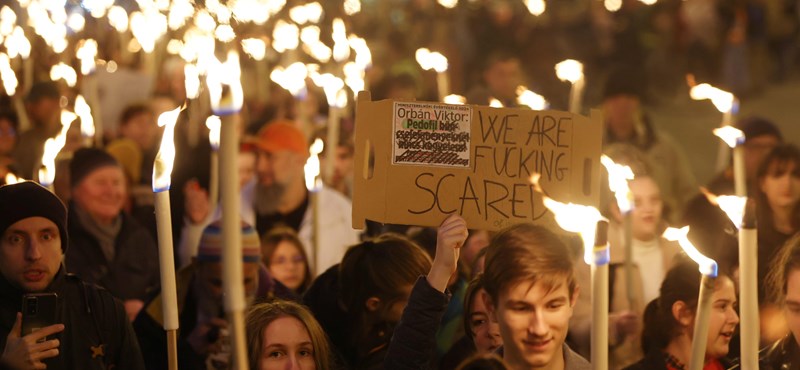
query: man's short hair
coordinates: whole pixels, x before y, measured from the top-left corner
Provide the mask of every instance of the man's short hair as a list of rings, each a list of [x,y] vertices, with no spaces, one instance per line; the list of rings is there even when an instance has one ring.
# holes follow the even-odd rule
[[[489,54],[485,61],[483,65],[483,71],[487,71],[495,65],[499,63],[514,62],[521,64],[521,60],[518,55],[507,50],[502,49],[493,52]]]
[[[140,115],[146,114],[153,115],[155,114],[153,110],[146,104],[137,103],[126,107],[121,114],[120,122],[120,126],[124,126],[128,124],[131,120]]]
[[[782,135],[780,129],[772,122],[762,117],[753,116],[744,118],[736,122],[735,126],[743,132],[746,140],[754,139],[754,138],[762,136],[773,136],[779,141],[783,141]]]
[[[576,288],[572,252],[557,235],[541,226],[529,224],[518,224],[502,231],[494,237],[487,250],[483,277],[486,291],[496,304],[500,293],[506,291],[513,284],[526,282],[532,285],[540,283],[544,284],[547,289],[556,289],[565,281],[571,298]]]

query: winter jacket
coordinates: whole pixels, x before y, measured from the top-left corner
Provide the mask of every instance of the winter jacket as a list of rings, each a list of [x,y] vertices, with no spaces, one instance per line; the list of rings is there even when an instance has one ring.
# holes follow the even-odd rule
[[[85,229],[76,213],[74,203],[69,210],[69,221],[68,228],[70,237],[69,248],[65,256],[65,263],[68,272],[75,274],[85,281],[102,286],[107,289],[116,297],[122,300],[138,299],[144,301],[159,283],[159,266],[158,247],[149,232],[130,216],[123,212],[118,216],[122,218],[122,226],[115,240],[115,255],[112,261],[107,260],[97,239]]]
[[[106,369],[127,370],[144,370],[144,366],[138,342],[121,302],[113,297],[108,291],[95,285],[84,282],[76,276],[65,274],[63,266],[45,291],[58,294],[58,314],[59,322],[64,324],[65,330],[55,336],[60,340],[59,356],[45,361],[48,369],[61,369],[102,370]],[[0,276],[0,348],[5,348],[7,337],[16,319],[16,313],[21,311],[23,292],[15,288],[4,278]]]
[[[800,368],[800,349],[793,335],[791,333],[769,346],[762,349],[759,353],[759,370],[794,370]],[[737,363],[735,366],[729,368],[729,370],[740,370],[740,364]]]
[[[422,276],[418,280],[412,291],[408,304],[404,310],[400,321],[395,328],[386,356],[383,362],[383,368],[388,370],[411,369],[428,369],[434,358],[434,351],[436,347],[436,333],[450,298],[449,294],[443,293],[430,286],[426,277]]]

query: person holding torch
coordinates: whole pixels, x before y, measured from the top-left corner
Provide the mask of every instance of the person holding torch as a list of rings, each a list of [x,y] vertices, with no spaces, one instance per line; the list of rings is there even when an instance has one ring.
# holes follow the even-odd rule
[[[722,275],[715,279],[711,296],[711,309],[708,318],[708,332],[706,338],[693,338],[694,327],[699,324],[696,317],[699,302],[701,275],[695,263],[687,258],[678,262],[667,274],[661,286],[659,298],[652,300],[645,309],[645,323],[642,344],[646,354],[643,359],[625,370],[671,370],[688,369],[695,340],[705,340],[705,356],[703,370],[721,370],[729,368],[732,364],[725,357],[729,351],[729,345],[739,320],[735,307],[737,300],[733,282],[729,277]]]

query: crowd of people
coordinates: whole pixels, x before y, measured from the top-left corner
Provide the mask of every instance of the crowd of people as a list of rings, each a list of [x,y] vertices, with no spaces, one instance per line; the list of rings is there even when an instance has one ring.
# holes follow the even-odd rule
[[[247,95],[241,123],[238,162],[242,228],[241,246],[223,245],[220,200],[212,198],[211,147],[204,137],[208,132],[195,112],[209,107],[190,100],[176,127],[176,158],[170,195],[180,329],[177,338],[177,363],[185,369],[231,369],[231,331],[223,304],[222,249],[241,247],[249,369],[589,369],[591,316],[590,268],[582,260],[582,244],[573,234],[525,223],[494,231],[474,229],[459,215],[448,215],[437,228],[369,222],[365,231],[352,229],[354,111],[345,112],[338,141],[327,145],[321,156],[334,158],[313,203],[306,185],[305,166],[312,139],[325,136],[326,108],[323,92],[311,88],[306,98],[298,101],[275,84],[267,81],[270,99],[261,102]],[[631,244],[625,242],[624,216],[605,185],[598,210],[610,221],[609,369],[682,369],[690,363],[692,341],[706,340],[705,370],[739,368],[738,264],[737,228],[700,190],[691,163],[711,159],[687,157],[679,142],[647,113],[647,106],[682,88],[686,72],[729,89],[745,100],[769,83],[781,83],[795,66],[799,6],[793,1],[661,1],[653,7],[626,0],[617,14],[602,10],[602,2],[550,1],[547,16],[534,22],[516,1],[471,2],[446,15],[424,0],[385,10],[391,26],[376,26],[381,20],[354,16],[351,26],[375,45],[373,68],[367,75],[374,98],[434,100],[432,77],[417,67],[410,47],[428,40],[450,57],[452,86],[472,104],[486,105],[494,98],[507,107],[517,107],[518,86],[537,86],[546,97],[566,97],[565,84],[556,81],[551,69],[560,56],[573,56],[585,62],[588,85],[585,102],[604,113],[603,153],[632,170]],[[159,114],[181,105],[186,98],[181,62],[165,60],[151,95],[143,101],[114,98],[115,119],[101,121],[103,135],[90,146],[80,137],[80,119],[72,123],[56,163],[56,181],[48,188],[29,180],[0,187],[0,369],[167,369],[167,337],[164,331],[152,176],[161,130],[156,123]],[[780,128],[791,123],[742,116],[733,124],[742,131],[748,194],[757,215],[761,369],[800,369],[800,149]],[[61,110],[76,93],[64,85],[39,79],[24,96],[24,113],[0,98],[0,184],[7,173],[36,180],[45,141],[61,131]],[[696,264],[661,234],[668,226],[690,225],[689,238],[721,267],[713,288],[708,338],[692,338],[701,280]],[[34,294],[56,293],[55,322],[31,329],[23,302]],[[734,171],[731,163],[703,187],[715,195],[734,194]],[[566,99],[550,98],[552,108],[566,108]],[[135,62],[116,73],[139,73]],[[32,126],[22,130],[19,117],[24,114]],[[626,253],[631,257],[632,274],[628,274]]]

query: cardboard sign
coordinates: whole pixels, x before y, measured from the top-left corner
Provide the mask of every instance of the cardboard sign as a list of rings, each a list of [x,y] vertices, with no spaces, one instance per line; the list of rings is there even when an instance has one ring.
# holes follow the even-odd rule
[[[551,224],[553,219],[530,180],[533,174],[541,174],[540,184],[546,193],[554,200],[598,206],[601,163],[602,123],[599,112],[593,111],[591,118],[565,112],[490,107],[421,102],[385,101],[371,102],[367,92],[359,95],[356,117],[353,228],[364,229],[366,219],[386,223],[437,227],[450,213],[457,213],[466,219],[469,228],[497,230],[522,222]]]

